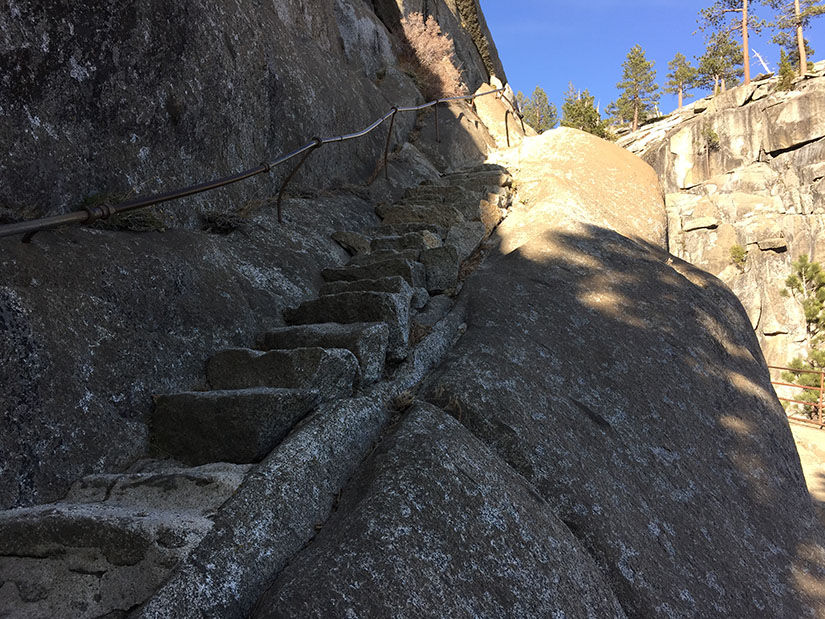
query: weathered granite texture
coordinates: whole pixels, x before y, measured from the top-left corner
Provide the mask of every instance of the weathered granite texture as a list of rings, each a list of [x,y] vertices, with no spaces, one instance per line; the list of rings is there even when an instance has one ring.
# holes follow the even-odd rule
[[[607,573],[607,581],[629,617],[821,616],[825,594],[825,551],[821,526],[816,522],[785,416],[772,390],[759,347],[740,303],[719,280],[673,257],[662,248],[663,239],[639,222],[664,218],[662,201],[638,211],[636,198],[612,213],[615,231],[607,228],[600,208],[588,215],[590,204],[621,204],[626,187],[603,182],[597,155],[615,147],[580,134],[590,147],[573,151],[579,171],[576,185],[599,187],[576,204],[566,176],[549,174],[544,182],[521,180],[549,164],[536,159],[512,167],[529,207],[514,210],[497,231],[498,248],[464,285],[468,300],[467,331],[432,378],[423,396],[450,412],[529,482]],[[570,131],[554,132],[524,142],[532,152],[570,152]]]
[[[394,106],[422,102],[413,80],[399,69],[393,42],[400,13],[380,21],[370,3],[359,0],[289,1],[251,4],[237,0],[190,0],[128,4],[107,0],[89,2],[14,0],[0,14],[0,144],[5,145],[0,162],[0,218],[15,219],[75,210],[92,199],[119,200],[128,195],[151,193],[191,184],[259,165],[308,142],[314,136],[333,136],[361,129]],[[454,40],[471,91],[489,79],[488,66],[503,74],[477,1],[466,1],[428,8]],[[373,175],[386,137],[385,129],[357,142],[329,146],[314,154],[297,180],[298,187],[331,188],[364,181]],[[166,221],[192,223],[196,213],[217,208],[227,211],[274,193],[289,170],[289,166],[208,197],[196,197],[164,207]],[[403,143],[416,123],[415,114],[402,114],[396,119],[395,144]]]
[[[825,255],[825,97],[825,63],[817,63],[816,70],[804,80],[798,80],[791,92],[775,92],[775,78],[735,88],[710,99],[705,99],[621,139],[620,143],[644,158],[657,170],[665,187],[669,221],[669,249],[674,254],[722,278],[744,304],[768,362],[782,366],[795,356],[805,355],[807,344],[804,316],[800,303],[779,295],[791,270],[791,262],[803,254],[820,261]],[[748,250],[745,264],[735,264],[730,249],[737,245]]]
[[[281,310],[312,296],[321,284],[318,266],[342,265],[348,255],[328,237],[332,232],[365,229],[378,223],[372,209],[377,200],[393,200],[424,179],[435,181],[439,172],[422,152],[437,152],[433,131],[421,131],[415,146],[409,143],[417,116],[411,113],[397,117],[387,180],[375,169],[385,143],[385,129],[360,142],[331,145],[313,154],[295,180],[285,206],[286,228],[274,223],[272,198],[289,167],[227,189],[165,205],[147,215],[143,228],[178,227],[163,234],[76,230],[37,234],[31,246],[0,238],[0,508],[56,500],[80,475],[120,468],[144,453],[147,443],[146,422],[154,394],[200,388],[204,360],[223,347],[249,347],[260,330],[282,326]],[[390,30],[369,4],[358,0],[250,4],[233,0],[191,0],[129,4],[105,0],[89,3],[13,1],[0,12],[0,143],[7,149],[0,158],[0,222],[75,209],[92,197],[117,200],[127,193],[150,193],[250,167],[302,144],[315,135],[335,135],[363,127],[395,105],[422,101],[412,79],[398,69]],[[443,169],[483,158],[493,142],[483,126],[461,121],[450,130],[453,148],[435,162]],[[478,68],[474,87],[489,78],[471,36],[462,34],[457,9],[445,9],[436,17],[448,20],[462,60]],[[197,231],[206,228],[233,233],[223,236]],[[442,114],[445,136],[450,117]]]
[[[431,405],[417,404],[407,412],[344,491],[336,510],[311,545],[287,566],[257,605],[253,619],[353,617],[626,617],[593,559],[529,484],[449,415]]]

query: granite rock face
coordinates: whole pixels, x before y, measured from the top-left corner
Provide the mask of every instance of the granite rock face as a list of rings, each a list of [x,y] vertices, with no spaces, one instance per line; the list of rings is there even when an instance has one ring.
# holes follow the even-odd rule
[[[406,414],[343,493],[338,508],[310,546],[289,564],[257,604],[253,619],[271,619],[289,617],[571,617],[626,617],[591,557],[530,485],[449,415],[431,405],[417,404]]]
[[[606,216],[591,204],[620,204],[626,187],[605,183],[575,204],[563,174],[532,181],[528,174],[543,167],[539,159],[512,166],[530,208],[514,210],[497,231],[498,248],[464,285],[468,300],[467,331],[432,378],[423,396],[448,411],[528,481],[606,572],[608,583],[628,616],[663,617],[819,616],[825,587],[823,533],[816,521],[783,410],[776,399],[757,342],[741,304],[719,280],[667,254],[657,233],[644,238],[643,216],[664,219],[663,202],[640,213],[625,205],[631,216],[622,223],[622,209],[613,210],[614,230],[601,223]],[[579,184],[596,186],[602,174],[597,155],[615,147],[583,135],[590,148],[575,150]],[[527,139],[521,151],[557,153],[566,132]],[[529,143],[546,140],[546,149]]]
[[[173,4],[158,2],[131,5],[105,0],[89,3],[21,1],[12,2],[0,15],[0,142],[6,148],[0,166],[0,218],[17,219],[76,210],[88,203],[164,191],[258,166],[307,143],[314,136],[335,136],[363,128],[396,105],[415,105],[423,100],[411,79],[400,70],[394,48],[401,12],[393,1],[377,15],[371,4],[356,0],[325,0],[308,4],[295,0],[251,6],[236,0],[184,0]],[[407,7],[434,15],[445,33],[453,38],[470,92],[489,79],[490,70],[505,78],[477,0]],[[370,179],[384,145],[384,130],[357,141],[325,148],[314,153],[296,183],[319,190]],[[196,197],[164,207],[164,221],[193,223],[199,214],[218,208],[225,211],[273,194],[290,169],[286,166],[208,197]],[[416,122],[415,114],[402,114],[396,119],[394,144],[404,144]]]
[[[148,231],[74,230],[38,234],[31,245],[0,238],[0,419],[0,508],[56,500],[81,475],[123,467],[146,451],[152,394],[202,388],[202,362],[221,348],[250,346],[258,332],[282,326],[281,310],[307,299],[322,285],[317,268],[345,263],[346,252],[330,239],[332,232],[364,230],[379,223],[371,209],[376,201],[394,199],[423,180],[438,182],[438,169],[422,152],[438,152],[433,131],[422,131],[415,145],[408,142],[418,118],[411,114],[397,117],[386,179],[381,173],[368,188],[385,145],[386,128],[361,141],[332,145],[314,153],[294,180],[285,204],[285,228],[275,224],[272,201],[290,166],[229,188],[162,206],[148,215]],[[0,224],[176,187],[247,168],[300,146],[313,135],[336,135],[364,127],[396,104],[415,104],[423,100],[412,80],[399,69],[392,42],[397,24],[362,1],[284,2],[256,5],[228,0],[199,0],[131,5],[106,0],[82,4],[56,0],[45,3],[22,0],[0,13],[0,141],[8,149],[0,164]],[[460,34],[475,8],[442,5],[436,16],[455,39],[459,56],[475,73],[466,76],[471,89],[490,79],[472,34]],[[456,161],[481,161],[493,141],[483,126],[460,121],[453,127]],[[381,370],[370,360],[364,380],[374,381]],[[441,168],[454,165],[439,154]],[[451,118],[442,115],[445,135]],[[484,37],[483,16],[475,16]],[[470,104],[455,109],[472,113]],[[491,39],[486,50],[495,57]]]
[[[807,343],[804,315],[800,304],[779,294],[791,269],[791,263],[803,254],[821,261],[825,255],[825,163],[825,65],[821,62],[805,80],[798,80],[791,92],[775,92],[775,80],[766,80],[735,88],[692,105],[621,139],[620,143],[649,162],[658,172],[665,187],[669,222],[669,251],[721,278],[735,292],[745,306],[769,364],[784,365],[796,356],[805,356]],[[745,264],[736,264],[730,253],[735,245],[747,250]]]

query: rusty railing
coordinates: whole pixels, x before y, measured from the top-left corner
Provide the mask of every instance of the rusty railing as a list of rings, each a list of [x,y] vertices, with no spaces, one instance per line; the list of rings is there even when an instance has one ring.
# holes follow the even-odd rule
[[[812,400],[800,400],[798,395],[794,397],[786,397],[777,390],[777,396],[779,400],[790,405],[786,407],[789,421],[819,428],[825,428],[825,412],[822,407],[825,400],[825,371],[799,369],[779,366],[768,366],[770,370],[774,370],[796,374],[818,375],[819,379],[819,387],[787,382],[783,380],[771,381],[773,386],[783,388],[781,393],[787,393],[794,389],[804,392],[818,392],[818,396]]]
[[[390,124],[383,157],[384,177],[388,178],[387,166],[395,118],[398,113],[416,112],[432,107],[435,113],[435,141],[440,142],[438,105],[454,101],[469,101],[474,102],[476,98],[501,93],[501,97],[512,107],[517,110],[513,104],[504,94],[505,87],[497,89],[472,95],[441,98],[417,106],[403,107],[395,106],[387,113],[360,131],[332,137],[316,137],[296,150],[253,168],[206,182],[175,190],[129,200],[113,205],[105,204],[85,207],[81,210],[64,214],[4,225],[0,225],[0,237],[23,234],[23,242],[28,242],[36,232],[72,224],[90,224],[113,215],[141,209],[226,186],[272,170],[276,167],[300,156],[298,163],[285,179],[280,189],[277,200],[278,222],[283,224],[282,211],[282,199],[286,188],[313,151],[327,144],[347,141],[364,137],[389,120]],[[516,115],[508,109],[505,114],[505,125],[509,114]]]

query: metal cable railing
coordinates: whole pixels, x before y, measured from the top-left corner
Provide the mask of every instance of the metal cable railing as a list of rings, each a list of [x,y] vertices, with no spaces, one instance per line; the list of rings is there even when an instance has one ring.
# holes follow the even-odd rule
[[[15,223],[0,226],[0,237],[23,234],[23,242],[28,242],[36,232],[72,224],[89,224],[119,214],[145,208],[229,185],[263,173],[269,173],[272,169],[297,157],[304,155],[282,183],[277,199],[278,221],[282,223],[282,199],[287,186],[314,150],[328,144],[348,141],[364,137],[390,119],[390,126],[383,157],[384,175],[388,178],[387,166],[395,117],[398,113],[419,111],[433,107],[435,112],[435,125],[436,141],[440,142],[438,115],[439,104],[455,101],[473,101],[477,98],[505,92],[505,87],[478,94],[441,98],[418,106],[404,107],[394,106],[389,112],[360,131],[332,137],[316,137],[296,150],[253,168],[206,182],[175,190],[129,200],[113,205],[108,204],[89,206],[74,212]],[[505,114],[505,123],[507,130],[507,142],[509,147],[509,133],[508,116],[517,114],[508,109]],[[518,109],[504,94],[500,95],[514,110]]]
[[[778,366],[768,366],[770,370],[777,370],[783,372],[782,380],[771,380],[773,386],[782,388],[784,395],[777,394],[778,399],[786,404],[789,421],[817,427],[821,429],[825,427],[825,372],[818,370],[810,370]],[[788,375],[794,375],[793,380],[798,380],[799,375],[814,376],[813,385],[787,382]],[[811,395],[805,400],[805,395],[796,395],[800,393]],[[786,397],[791,394],[794,397]]]

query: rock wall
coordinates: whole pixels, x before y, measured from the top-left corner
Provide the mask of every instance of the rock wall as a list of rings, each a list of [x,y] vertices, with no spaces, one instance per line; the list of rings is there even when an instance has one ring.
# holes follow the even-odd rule
[[[639,155],[657,170],[665,187],[669,221],[669,249],[674,254],[722,278],[743,302],[769,363],[781,365],[806,351],[804,314],[798,302],[780,295],[794,260],[804,253],[816,261],[825,257],[825,63],[817,63],[815,71],[803,80],[798,80],[791,92],[776,92],[776,79],[763,79],[696,102],[669,117],[622,138],[620,143]],[[747,259],[743,268],[732,263],[730,251],[735,244],[747,249]]]
[[[285,170],[164,207],[129,226],[143,230],[75,229],[39,233],[30,245],[10,237],[0,240],[0,507],[46,502],[61,497],[70,482],[87,473],[115,469],[146,453],[147,420],[154,394],[200,386],[205,358],[221,347],[247,345],[265,327],[282,324],[281,310],[316,292],[321,283],[317,265],[342,263],[348,254],[329,238],[334,230],[361,229],[378,223],[373,206],[446,169],[479,161],[496,143],[470,105],[454,104],[440,116],[443,143],[435,143],[432,114],[398,116],[387,182],[382,174],[370,185],[387,136],[382,130],[361,141],[327,146],[309,159],[285,201],[286,227],[276,223],[272,201]],[[312,135],[334,135],[364,127],[394,105],[423,101],[412,78],[398,69],[390,29],[363,0],[287,1],[253,4],[229,0],[134,3],[101,0],[93,3],[9,1],[0,12],[0,142],[7,150],[0,161],[0,223],[73,209],[97,193],[109,197],[169,188],[242,169],[299,146]],[[489,79],[482,59],[453,8],[438,4],[445,31],[455,33],[459,55],[474,70],[467,77],[474,89]],[[243,219],[231,214],[249,208]]]
[[[81,3],[10,0],[0,14],[0,143],[5,146],[0,168],[0,218],[11,220],[75,210],[96,196],[114,200],[130,195],[151,193],[195,183],[259,165],[306,143],[313,136],[333,136],[362,128],[394,106],[422,102],[412,78],[399,70],[393,44],[400,14],[398,4],[383,23],[364,0],[282,1],[254,5],[234,0],[191,0],[129,4],[109,0]],[[487,65],[497,56],[477,4],[448,5],[441,1],[425,7],[454,39],[470,91],[489,79]],[[298,182],[320,190],[363,181],[373,175],[384,144],[383,131],[355,143],[332,145],[314,154]],[[228,210],[275,193],[289,167],[209,197],[196,197],[165,208],[167,221],[193,223],[197,213],[216,208]],[[398,117],[396,143],[402,142],[415,125],[415,115]],[[472,34],[462,24],[474,17]],[[484,46],[485,56],[480,55],[475,41]]]

